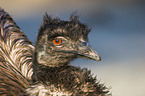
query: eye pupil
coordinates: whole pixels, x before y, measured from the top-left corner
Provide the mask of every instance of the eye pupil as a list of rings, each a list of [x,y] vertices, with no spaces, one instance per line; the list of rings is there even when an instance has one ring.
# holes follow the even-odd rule
[[[53,42],[54,45],[60,45],[62,42],[62,40],[58,39],[54,39]]]
[[[57,43],[60,41],[58,40],[54,41]]]

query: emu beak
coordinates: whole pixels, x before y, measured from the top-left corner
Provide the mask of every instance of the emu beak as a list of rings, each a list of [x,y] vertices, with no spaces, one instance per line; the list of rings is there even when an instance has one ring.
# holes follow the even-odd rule
[[[91,48],[91,46],[88,46],[90,45],[86,42],[83,42],[81,40],[78,46],[78,54],[81,56],[85,57],[89,59],[92,59],[96,61],[100,61],[101,59],[96,51]]]

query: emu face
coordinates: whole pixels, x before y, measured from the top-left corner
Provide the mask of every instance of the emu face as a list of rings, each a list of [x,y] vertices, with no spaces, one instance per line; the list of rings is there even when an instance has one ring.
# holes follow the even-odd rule
[[[69,21],[62,21],[57,18],[53,19],[46,14],[44,17],[43,23],[40,28],[36,43],[35,48],[35,53],[34,58],[36,63],[51,67],[55,67],[62,66],[67,64],[72,60],[78,57],[86,58],[88,59],[92,59],[98,61],[100,60],[100,57],[98,55],[87,43],[88,39],[87,37],[90,30],[86,25],[80,23],[77,18],[76,16],[71,16]]]

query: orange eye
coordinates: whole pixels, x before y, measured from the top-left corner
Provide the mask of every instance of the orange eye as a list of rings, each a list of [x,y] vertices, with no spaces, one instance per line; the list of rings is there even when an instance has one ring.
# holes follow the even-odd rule
[[[62,42],[62,40],[58,39],[54,39],[53,42],[53,44],[58,45],[60,45]]]

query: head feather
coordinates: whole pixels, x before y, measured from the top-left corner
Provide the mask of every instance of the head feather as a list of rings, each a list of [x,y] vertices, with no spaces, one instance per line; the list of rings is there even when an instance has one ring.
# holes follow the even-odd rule
[[[77,11],[76,11],[72,13],[69,20],[71,23],[71,21],[74,22],[79,22],[79,16],[77,16]]]
[[[58,18],[53,18],[46,13],[44,16],[43,22],[41,26],[39,31],[39,35],[37,36],[40,36],[45,33],[47,33],[48,37],[48,38],[55,37],[60,35],[62,36],[66,36],[72,39],[73,40],[77,40],[83,37],[83,38],[87,40],[87,37],[90,30],[87,25],[81,23],[78,19],[79,17],[75,14],[77,13],[73,13],[70,17],[70,20],[68,21],[61,20]]]

